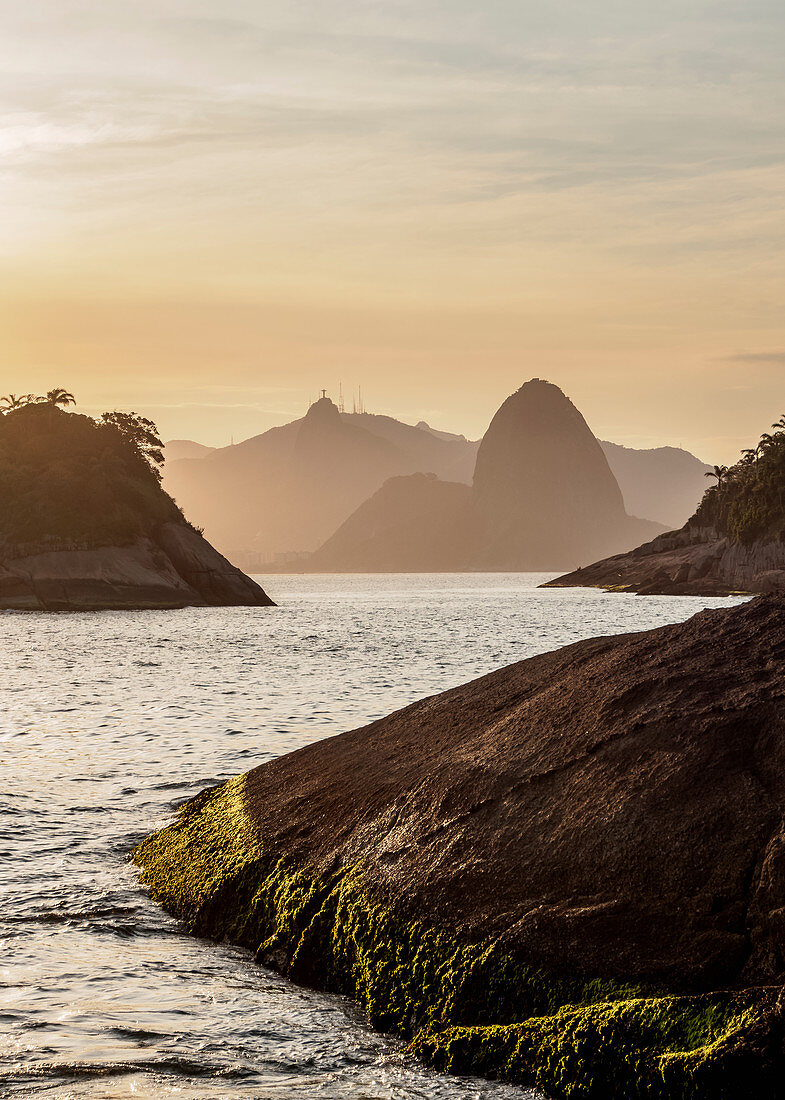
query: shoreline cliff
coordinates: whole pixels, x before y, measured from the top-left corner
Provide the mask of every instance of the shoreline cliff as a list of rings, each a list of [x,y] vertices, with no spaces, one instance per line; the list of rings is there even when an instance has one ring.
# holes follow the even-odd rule
[[[197,934],[246,945],[261,962],[304,984],[353,996],[367,1011],[372,1025],[408,1037],[413,1051],[443,1070],[487,1075],[540,1087],[553,1096],[772,1100],[781,1093],[785,1007],[785,729],[784,724],[785,598],[764,597],[733,608],[703,612],[687,622],[637,634],[591,639],[516,664],[416,704],[358,730],[315,743],[202,793],[183,808],[174,823],[145,840],[133,853],[153,896]]]
[[[749,545],[718,534],[714,528],[699,528],[688,525],[680,531],[667,533],[627,553],[608,558],[546,582],[542,587],[595,587],[613,591],[626,591],[643,595],[688,595],[707,596],[752,595],[785,591],[785,542],[778,538],[762,539]]]
[[[706,491],[693,517],[678,531],[668,532],[626,553],[608,557],[549,581],[544,587],[600,587],[610,590],[635,592],[642,595],[722,595],[785,592],[785,416],[773,425],[774,433],[764,433],[757,447],[745,449],[737,463],[731,467],[717,466],[706,474],[717,482]]]
[[[58,407],[73,403],[73,395],[57,389],[42,399],[28,395],[0,414],[0,585],[0,609],[54,611],[173,608],[215,605],[269,606],[273,603],[261,587],[222,556],[186,520],[180,509],[161,486],[162,446],[153,422],[134,413],[106,413],[98,420]]]
[[[30,549],[5,551],[0,546],[0,610],[39,611],[147,610],[208,606],[275,606],[264,589],[221,555],[196,531],[186,524],[170,522],[127,545],[88,548],[50,549],[43,543]]]

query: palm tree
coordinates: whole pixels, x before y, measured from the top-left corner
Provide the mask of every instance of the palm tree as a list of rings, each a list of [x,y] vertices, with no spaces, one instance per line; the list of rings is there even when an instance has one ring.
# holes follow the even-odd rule
[[[705,472],[706,477],[716,478],[718,492],[721,492],[723,481],[729,472],[728,467],[715,465],[713,470]]]
[[[66,406],[75,404],[76,400],[73,394],[60,387],[47,391],[46,397],[40,400],[46,403],[55,406]]]
[[[32,403],[36,400],[33,394],[20,395],[10,394],[0,398],[0,403],[5,407],[5,411],[9,411],[17,409]]]

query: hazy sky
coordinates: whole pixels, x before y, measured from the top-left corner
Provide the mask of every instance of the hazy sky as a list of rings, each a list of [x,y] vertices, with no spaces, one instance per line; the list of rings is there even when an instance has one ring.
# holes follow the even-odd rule
[[[362,385],[368,408],[479,436],[502,398],[533,375],[564,387],[600,436],[633,445],[684,444],[707,459],[727,460],[785,409],[785,76],[785,6],[781,0],[383,0],[99,0],[0,0],[0,208],[2,212],[0,392],[71,387],[87,410],[126,406],[156,417],[164,434],[224,444],[301,413],[318,388]]]

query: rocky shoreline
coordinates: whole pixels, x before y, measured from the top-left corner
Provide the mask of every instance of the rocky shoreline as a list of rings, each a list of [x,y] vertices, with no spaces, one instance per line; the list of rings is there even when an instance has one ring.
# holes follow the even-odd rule
[[[185,523],[170,522],[161,525],[153,536],[140,538],[129,545],[73,549],[24,548],[24,552],[0,552],[0,609],[61,611],[171,609],[193,606],[272,606],[273,602],[260,586],[225,559],[197,532]]]
[[[627,553],[610,557],[547,582],[541,587],[597,587],[612,591],[627,591],[645,595],[682,595],[717,596],[785,592],[785,543],[776,538],[747,544],[718,535],[714,529],[687,525],[682,530],[665,534]]]
[[[373,1025],[409,1037],[414,1051],[444,1070],[477,1073],[539,1086],[556,1097],[773,1097],[782,1095],[785,964],[785,753],[782,724],[785,599],[766,597],[731,609],[702,613],[686,623],[639,634],[589,640],[515,665],[412,706],[357,731],[311,745],[199,795],[184,807],[174,824],[144,841],[134,853],[154,896],[196,933],[247,945],[259,960],[299,982],[353,996],[368,1012]]]

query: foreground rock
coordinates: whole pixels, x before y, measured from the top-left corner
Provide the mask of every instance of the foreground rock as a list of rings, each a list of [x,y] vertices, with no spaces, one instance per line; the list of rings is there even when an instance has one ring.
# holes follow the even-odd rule
[[[487,1074],[537,1085],[560,1097],[771,1097],[782,1096],[785,926],[785,599],[766,597],[732,609],[704,612],[686,623],[639,634],[589,640],[515,665],[412,706],[356,731],[306,747],[203,794],[184,807],[175,823],[145,841],[134,853],[154,896],[197,933],[238,942],[295,980],[357,997],[376,1026],[412,1037],[414,1050],[443,1069]]]
[[[736,539],[718,536],[716,530],[688,525],[680,531],[666,534],[629,552],[605,559],[547,582],[543,587],[598,587],[616,591],[629,591],[647,595],[705,595],[754,594],[785,591],[785,543],[778,538],[758,540],[747,545]]]
[[[129,545],[82,549],[47,550],[43,544],[31,552],[5,557],[0,551],[0,609],[70,611],[77,610],[179,608],[187,606],[272,606],[273,602],[260,586],[221,556],[202,536],[185,524],[172,522],[161,526],[153,536],[140,538]]]

